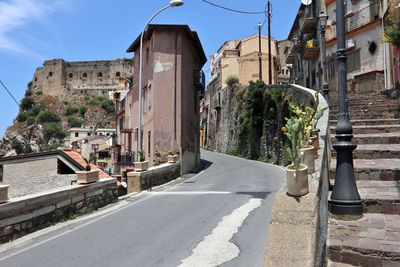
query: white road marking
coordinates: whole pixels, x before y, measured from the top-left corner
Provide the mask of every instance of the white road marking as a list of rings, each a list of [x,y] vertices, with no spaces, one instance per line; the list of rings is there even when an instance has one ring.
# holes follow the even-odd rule
[[[214,195],[227,194],[231,194],[231,192],[225,191],[158,191],[160,192],[154,191],[150,191],[145,193],[145,194],[156,195],[211,195],[216,194]]]
[[[178,267],[215,267],[231,260],[237,257],[240,253],[240,249],[235,244],[230,241],[248,216],[249,216],[250,212],[262,205],[262,199],[250,199],[247,203],[233,211],[230,215],[223,217],[221,221],[216,228],[214,228],[211,234],[207,236],[194,248],[191,256],[181,261],[182,262]]]

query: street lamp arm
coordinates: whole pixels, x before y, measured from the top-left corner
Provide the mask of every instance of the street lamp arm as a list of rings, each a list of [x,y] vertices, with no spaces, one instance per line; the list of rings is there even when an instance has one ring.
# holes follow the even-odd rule
[[[140,37],[139,67],[139,71],[138,92],[138,135],[137,152],[142,151],[142,139],[141,130],[142,118],[141,114],[142,110],[142,77],[143,45],[143,41],[145,32],[148,26],[151,22],[158,14],[172,6],[168,5],[162,8],[153,15],[151,17],[148,21],[144,27]]]

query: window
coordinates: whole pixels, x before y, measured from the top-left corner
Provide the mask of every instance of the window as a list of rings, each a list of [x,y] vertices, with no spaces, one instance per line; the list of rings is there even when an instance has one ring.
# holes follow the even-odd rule
[[[350,73],[355,71],[359,71],[360,69],[360,49],[357,50],[348,54],[347,61],[347,73]]]
[[[150,156],[151,150],[151,131],[148,131],[148,153],[147,151],[148,156]]]
[[[48,77],[52,77],[53,75],[54,74],[50,71],[48,74]]]
[[[148,113],[146,112],[150,111],[151,107],[151,99],[150,101],[151,97],[150,94],[151,90],[150,88],[146,88],[144,89],[143,106],[143,113]]]
[[[102,76],[103,78],[103,75],[100,71],[97,75],[97,77],[101,78]]]
[[[72,79],[73,78],[73,74],[71,73],[69,73],[68,76],[69,79]]]
[[[75,137],[79,137],[79,133],[77,132],[75,132]]]
[[[91,136],[91,135],[90,131],[88,134],[87,132],[87,136]]]
[[[378,47],[377,44],[373,41],[369,43],[369,45],[368,50],[371,55],[374,55],[376,52]]]
[[[120,72],[116,72],[116,77],[120,77]]]
[[[146,56],[145,54],[146,58],[146,64],[148,64],[150,60],[150,50],[148,47],[146,50]]]
[[[87,73],[83,73],[82,76],[83,78],[87,78]]]
[[[110,136],[110,133],[106,133],[106,136]]]

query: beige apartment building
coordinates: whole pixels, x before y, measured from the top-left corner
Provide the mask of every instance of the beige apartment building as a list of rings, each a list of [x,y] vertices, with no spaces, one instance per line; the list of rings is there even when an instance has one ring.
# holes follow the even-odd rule
[[[238,40],[234,40],[226,41],[218,50],[218,52],[210,57],[210,78],[208,88],[224,89],[227,85],[225,80],[232,75],[236,76],[241,84],[247,84],[251,81],[259,80],[259,37],[257,35],[251,37]],[[261,48],[262,70],[262,80],[268,84],[269,73],[268,50],[268,38],[261,35]],[[277,57],[278,55],[277,42],[271,39],[272,79],[272,84],[275,84],[277,80],[277,74],[278,64]]]
[[[185,173],[199,166],[200,160],[199,137],[199,106],[200,96],[204,88],[204,74],[201,70],[207,59],[205,55],[199,38],[196,32],[191,30],[187,25],[148,25],[143,44],[142,100],[142,132],[138,133],[138,75],[134,76],[133,85],[125,96],[117,96],[117,143],[119,158],[115,159],[115,165],[122,172],[132,167],[132,162],[138,160],[138,134],[142,135],[142,146],[145,157],[152,166],[166,161],[166,157],[169,152],[179,152],[181,157],[181,173]],[[134,53],[134,67],[139,70],[140,35],[126,51]]]
[[[348,88],[354,87],[356,91],[374,91],[384,89],[390,85],[390,68],[389,64],[391,60],[388,51],[388,46],[382,42],[383,36],[383,26],[382,19],[387,9],[387,0],[382,1],[374,0],[353,0],[347,2],[345,9],[345,16],[347,60],[347,79],[349,84]],[[320,40],[321,40],[318,17],[321,11],[328,15],[325,38],[326,44],[327,67],[328,81],[331,94],[335,94],[337,84],[336,47],[336,0],[312,0],[310,6],[301,4],[287,39],[292,43],[287,51],[286,63],[294,65],[290,81],[318,91],[322,86],[322,73]]]

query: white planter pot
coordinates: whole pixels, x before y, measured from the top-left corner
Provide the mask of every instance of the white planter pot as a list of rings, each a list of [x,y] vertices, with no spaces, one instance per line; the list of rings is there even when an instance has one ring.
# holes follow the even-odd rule
[[[307,165],[308,169],[308,174],[314,173],[315,171],[315,159],[314,148],[315,147],[311,146],[306,148],[301,148],[300,151],[301,164]]]
[[[179,156],[177,155],[169,155],[167,156],[168,162],[169,163],[174,163],[178,162],[179,158]]]
[[[99,180],[99,170],[92,170],[90,171],[76,171],[77,179],[77,183],[80,184],[86,184],[95,182]]]
[[[8,201],[8,191],[9,185],[0,185],[0,203],[4,203]]]
[[[134,171],[139,172],[148,170],[149,166],[149,162],[148,161],[145,161],[141,162],[134,162]]]
[[[302,196],[308,194],[309,190],[308,181],[307,166],[302,164],[300,164],[300,169],[298,170],[295,169],[293,164],[286,167],[287,187],[287,193],[292,196]]]

